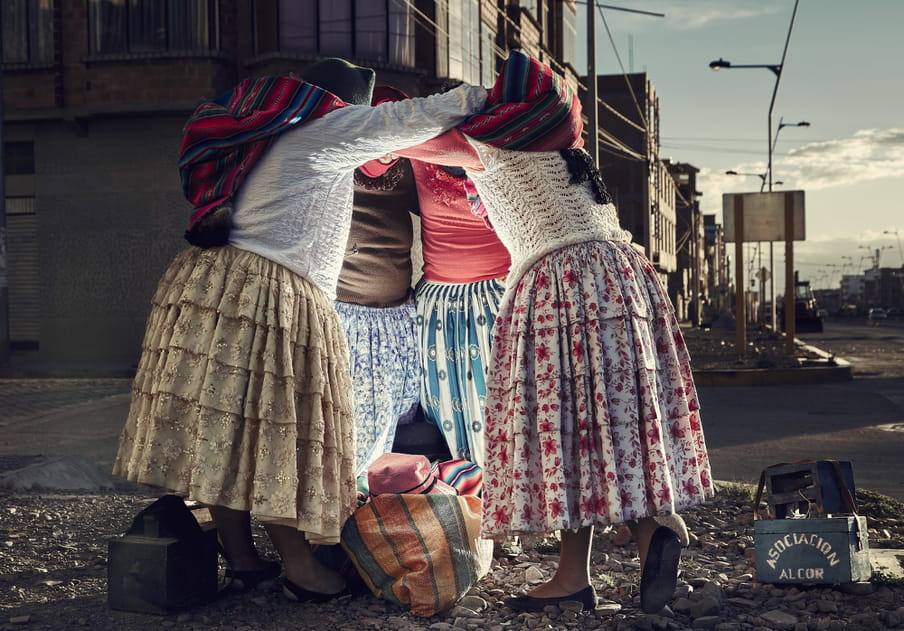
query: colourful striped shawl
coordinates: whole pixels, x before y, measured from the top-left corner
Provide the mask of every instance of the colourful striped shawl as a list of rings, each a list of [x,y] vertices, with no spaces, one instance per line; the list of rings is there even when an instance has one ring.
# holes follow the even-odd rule
[[[531,151],[549,151],[583,146],[581,108],[578,97],[568,86],[563,78],[546,65],[518,51],[512,50],[489,95],[483,111],[467,119],[459,128],[465,135],[498,148]]]
[[[256,162],[277,135],[297,125],[319,117],[346,104],[336,96],[312,84],[289,77],[271,76],[244,80],[228,92],[214,100],[204,101],[198,106],[185,125],[178,165],[185,195],[195,208],[189,227],[189,231],[207,213],[230,199],[236,192]]]

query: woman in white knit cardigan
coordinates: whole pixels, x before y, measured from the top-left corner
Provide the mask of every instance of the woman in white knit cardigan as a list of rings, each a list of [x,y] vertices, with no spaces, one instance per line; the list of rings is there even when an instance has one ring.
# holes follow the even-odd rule
[[[562,80],[540,63],[515,51],[489,96],[486,109],[451,133],[403,155],[464,165],[479,192],[490,222],[511,254],[512,264],[495,326],[488,386],[482,535],[490,537],[561,532],[560,564],[551,580],[505,602],[514,609],[535,610],[570,599],[592,609],[597,599],[588,574],[593,526],[627,522],[638,544],[642,563],[641,600],[644,611],[657,612],[669,601],[675,586],[680,545],[677,534],[654,519],[705,501],[714,492],[689,359],[671,303],[655,269],[619,226],[616,210],[589,155],[581,149],[580,106]]]

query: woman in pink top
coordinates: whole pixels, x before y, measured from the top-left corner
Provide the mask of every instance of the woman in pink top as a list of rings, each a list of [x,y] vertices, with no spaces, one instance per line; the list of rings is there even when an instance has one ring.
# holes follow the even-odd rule
[[[504,290],[504,278],[508,271],[510,259],[507,251],[485,219],[472,212],[465,187],[467,180],[463,168],[443,166],[412,160],[420,207],[423,254],[423,277],[415,288],[422,372],[421,403],[427,417],[441,429],[453,457],[484,464],[484,410],[486,394],[486,371],[489,361],[493,325]]]

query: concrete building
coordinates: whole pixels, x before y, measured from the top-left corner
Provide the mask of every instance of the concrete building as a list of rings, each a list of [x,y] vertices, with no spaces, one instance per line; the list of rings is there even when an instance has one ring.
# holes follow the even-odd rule
[[[904,268],[892,268],[883,267],[868,270],[863,274],[864,280],[864,288],[861,307],[866,310],[873,307],[880,307],[886,309],[895,309],[898,314],[904,306]]]
[[[701,311],[705,316],[707,311],[715,314],[731,309],[733,302],[733,289],[730,284],[729,271],[729,264],[724,237],[724,231],[722,225],[716,222],[716,215],[706,213],[703,217],[705,240],[705,258],[707,262],[705,269],[704,281],[706,300],[704,307]]]
[[[640,245],[661,274],[663,282],[667,284],[667,275],[677,271],[676,248],[676,205],[677,185],[660,156],[659,123],[659,102],[652,84],[644,72],[624,75],[602,75],[597,78],[600,101],[604,102],[598,109],[600,136],[599,168],[618,209],[622,226],[631,231],[634,241]]]
[[[245,77],[298,71],[323,56],[340,56],[376,69],[378,83],[392,84],[415,96],[431,92],[447,79],[490,85],[509,48],[518,46],[551,65],[577,88],[577,76],[573,68],[576,6],[573,0],[250,0],[203,0],[110,2],[103,0],[2,0],[2,107],[5,187],[5,250],[0,246],[0,279],[5,270],[9,293],[0,293],[0,330],[0,372],[42,375],[128,375],[136,364],[150,299],[159,277],[174,254],[187,245],[182,238],[190,213],[176,167],[182,125],[200,98],[218,95]]]
[[[840,292],[840,300],[843,307],[847,305],[858,305],[863,302],[865,282],[865,276],[862,274],[846,274],[841,277]]]
[[[696,175],[700,170],[687,163],[672,163],[669,159],[663,162],[676,183],[676,271],[669,275],[668,292],[680,319],[689,321],[695,325],[700,324],[702,303],[706,295],[704,280],[706,276],[708,262],[706,257],[704,224],[700,210],[698,198],[703,194],[697,190]]]

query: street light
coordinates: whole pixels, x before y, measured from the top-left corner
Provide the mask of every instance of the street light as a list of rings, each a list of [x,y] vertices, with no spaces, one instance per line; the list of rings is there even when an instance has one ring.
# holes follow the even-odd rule
[[[859,245],[858,248],[863,249],[869,250],[870,252],[874,252],[874,255],[867,255],[866,258],[869,258],[875,269],[878,270],[879,268],[880,254],[882,250],[888,249],[892,249],[892,246],[888,245],[875,248],[873,248],[870,246],[863,245]]]
[[[893,234],[896,238],[898,246],[899,252],[899,256],[901,259],[902,265],[904,265],[904,251],[902,251],[901,241],[897,230],[885,230],[882,234]]]
[[[798,8],[799,0],[795,0],[794,6],[784,47],[781,62],[777,64],[734,64],[721,58],[717,60],[710,62],[709,67],[713,70],[740,68],[766,68],[775,74],[775,81],[768,111],[768,136],[767,141],[768,157],[767,174],[770,194],[773,188],[772,175],[773,149],[773,138],[772,127],[774,106],[796,14]],[[786,260],[785,284],[786,288],[785,307],[786,314],[794,312],[793,296],[795,289],[793,282],[793,255],[791,235],[786,235]],[[794,350],[793,338],[794,330],[794,318],[786,318],[786,350],[790,355]],[[772,297],[771,304],[773,326],[776,322],[776,307],[774,298],[775,293],[772,279],[770,285]],[[770,242],[770,268],[774,268],[772,252],[772,242]],[[774,279],[774,272],[770,277]]]
[[[771,153],[774,157],[778,136],[782,128],[787,127],[809,127],[810,123],[807,121],[800,121],[796,123],[787,123],[783,122],[783,117],[780,117],[780,122],[776,130],[772,142]],[[771,176],[771,171],[772,167],[770,162],[770,178]],[[765,185],[765,178],[763,183]],[[761,193],[762,191],[762,185],[761,187]]]
[[[766,174],[752,173],[747,173],[739,172],[732,170],[725,171],[725,175],[733,175],[748,176],[759,177],[762,181],[766,181]]]
[[[737,172],[733,170],[728,170],[724,172],[726,175],[730,175],[751,176],[760,178],[764,184],[766,180],[766,174],[752,173],[747,173]],[[775,185],[782,185],[785,183],[782,181],[776,181],[772,183]]]
[[[709,67],[714,70],[739,68],[743,69],[750,68],[765,68],[771,70],[776,76],[775,82],[768,112],[768,137],[767,142],[768,158],[767,173],[769,185],[769,192],[772,192],[772,167],[774,143],[773,138],[773,128],[772,124],[774,105],[782,73],[784,62],[797,8],[798,0],[796,0],[782,57],[782,62],[778,64],[734,64],[721,58],[717,60],[710,62]],[[801,121],[806,124],[799,126],[808,126],[809,122]],[[762,181],[766,182],[765,176]]]
[[[738,68],[768,68],[779,77],[783,68],[781,64],[775,65],[750,65],[734,64],[721,58],[720,59],[710,62],[709,67],[715,71],[725,68],[725,69]]]

